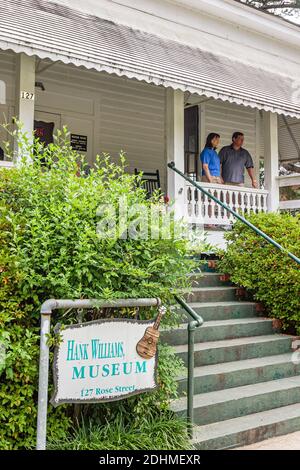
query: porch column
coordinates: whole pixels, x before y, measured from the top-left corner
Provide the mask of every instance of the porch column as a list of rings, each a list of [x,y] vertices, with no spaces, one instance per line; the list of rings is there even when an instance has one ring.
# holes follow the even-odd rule
[[[167,121],[166,125],[167,137],[167,162],[174,162],[176,167],[184,173],[184,93],[178,90],[174,90],[167,88]],[[167,183],[168,187],[167,191],[168,195],[172,201],[175,201],[175,218],[181,218],[184,213],[184,181],[182,177],[169,169]]]
[[[29,139],[29,142],[32,142],[32,135],[34,128],[34,109],[35,87],[35,57],[30,57],[22,53],[17,55],[16,91],[16,111],[15,116],[23,124],[22,132],[26,133]],[[16,144],[18,158],[21,158],[20,150]]]
[[[279,188],[277,179],[279,172],[279,158],[278,135],[278,115],[270,112],[264,112],[264,153],[265,151],[264,158],[265,187],[269,192],[267,206],[269,212],[276,212],[279,208]]]

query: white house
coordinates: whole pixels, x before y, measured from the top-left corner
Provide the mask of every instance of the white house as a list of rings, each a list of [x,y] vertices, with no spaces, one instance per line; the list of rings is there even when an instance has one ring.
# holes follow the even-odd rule
[[[300,206],[300,201],[280,202],[279,186],[299,184],[299,177],[278,177],[279,161],[300,161],[300,28],[294,24],[231,0],[40,0],[2,0],[0,12],[0,110],[1,120],[9,120],[15,115],[23,122],[26,131],[32,132],[35,125],[46,126],[51,123],[57,128],[66,125],[91,165],[96,153],[109,152],[115,159],[121,149],[127,153],[129,170],[159,171],[163,190],[187,209],[188,217],[218,224],[226,223],[227,215],[218,211],[208,211],[208,198],[197,198],[182,177],[167,169],[167,162],[173,161],[180,170],[198,177],[200,172],[199,155],[207,134],[212,131],[220,132],[223,145],[230,144],[232,131],[240,130],[245,133],[245,145],[254,158],[257,175],[262,161],[265,171],[265,189],[227,187],[203,183],[205,187],[224,199],[226,191],[230,205],[245,212],[252,208],[257,211]],[[0,142],[6,139],[5,132],[0,129]]]

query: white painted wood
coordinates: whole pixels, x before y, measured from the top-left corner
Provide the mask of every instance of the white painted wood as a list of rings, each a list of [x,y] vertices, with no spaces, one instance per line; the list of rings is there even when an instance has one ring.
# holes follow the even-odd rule
[[[258,159],[257,154],[257,116],[255,110],[246,107],[214,100],[209,100],[204,104],[200,105],[205,107],[205,123],[203,128],[204,134],[201,139],[204,143],[207,135],[211,132],[216,132],[221,135],[221,142],[219,150],[226,145],[230,145],[232,141],[232,135],[234,131],[242,131],[245,135],[245,141],[244,146],[250,153],[253,159],[256,172]],[[245,169],[245,184],[250,185],[251,181]]]
[[[273,212],[277,211],[279,207],[279,188],[277,179],[279,170],[279,160],[278,137],[278,115],[268,112],[263,112],[264,124],[264,145],[265,159],[264,163],[265,173],[265,188],[269,191],[268,204],[268,211]]]
[[[2,104],[2,105],[6,103],[6,85],[4,81],[2,80],[0,80],[0,104]]]
[[[261,148],[262,132],[262,123],[261,119],[260,112],[261,111],[257,110],[255,112],[255,163],[255,176],[258,183],[260,180],[260,163],[261,157],[260,152]]]
[[[279,116],[279,144],[280,160],[284,162],[293,161],[291,162],[300,161],[300,120],[293,118],[287,118],[285,119],[281,116]],[[300,82],[299,84],[299,90],[300,88]]]
[[[16,54],[10,51],[0,51],[0,79],[4,81],[6,86],[6,105],[15,105],[15,101],[16,83],[15,85],[16,77]]]
[[[201,182],[201,186],[211,194],[219,199],[241,215],[246,215],[252,212],[267,212],[267,199],[268,191],[246,187],[238,186],[232,186]],[[229,225],[235,220],[234,216],[209,198],[208,196],[195,189],[190,183],[186,183],[184,190],[185,198],[184,202],[186,209],[187,219],[189,223],[215,225]],[[196,206],[198,214],[196,216]]]
[[[61,121],[76,124],[76,133],[80,128],[80,122],[84,126],[92,126],[93,153],[109,152],[117,162],[118,154],[121,149],[126,150],[128,161],[128,171],[132,172],[135,167],[149,171],[157,168],[160,170],[163,189],[166,189],[166,166],[167,154],[165,121],[166,117],[166,108],[165,89],[145,84],[132,80],[124,79],[60,64],[54,64],[45,72],[36,76],[38,80],[43,81],[46,89],[44,92],[36,88],[36,116],[61,116]],[[223,103],[218,101],[208,100],[201,104],[200,127],[202,145],[208,131],[217,129],[223,137],[222,144],[230,141],[231,133],[238,125],[246,134],[245,146],[255,155],[256,141],[256,112],[248,108]],[[15,101],[16,54],[0,52],[0,71],[7,84],[7,106],[0,108],[1,119],[5,115],[9,121],[15,113],[12,106]],[[267,195],[263,194],[261,199],[266,199]],[[261,135],[265,130],[260,127]],[[0,140],[6,138],[0,134]]]
[[[34,109],[35,102],[35,99],[26,99],[23,94],[29,94],[35,96],[35,58],[27,56],[24,54],[17,55],[16,93],[16,117],[23,124],[22,132],[26,133],[30,143],[33,138]],[[21,158],[23,156],[17,151],[17,158]]]
[[[0,168],[10,168],[14,167],[14,163],[11,161],[0,161]]]
[[[287,187],[296,185],[300,185],[300,173],[298,174],[288,175],[284,176],[280,176],[277,178],[279,187]]]
[[[300,209],[300,200],[292,200],[288,201],[281,201],[280,204],[280,209],[283,210],[287,210]]]
[[[181,171],[184,172],[184,93],[170,89],[168,89],[166,99],[167,103],[166,108],[166,128],[167,150],[167,162],[174,162],[176,167]],[[173,171],[169,169],[168,174],[168,195],[175,204],[174,208],[176,218],[180,218],[184,216],[184,181],[182,177],[178,175]]]
[[[193,47],[200,47],[211,52],[224,55],[234,60],[240,60],[258,67],[297,78],[300,74],[299,69],[299,52],[300,36],[299,28],[280,19],[249,8],[233,0],[169,0],[85,0],[49,0],[57,3],[66,5],[84,12],[163,37],[187,44]]]
[[[36,90],[36,109],[39,113],[43,112],[56,114],[60,114],[62,124],[67,124],[71,132],[88,135],[88,149],[87,158],[92,164],[96,154],[107,153],[111,155],[113,161],[118,162],[121,149],[126,153],[128,171],[132,173],[135,168],[144,171],[154,171],[158,169],[160,173],[162,189],[166,188],[165,114],[165,89],[135,81],[77,68],[71,65],[55,64],[43,73],[37,75],[37,79],[43,82],[46,91]]]
[[[204,238],[206,242],[214,247],[221,249],[226,250],[227,246],[227,242],[224,237],[224,231],[218,230],[219,231],[212,230],[208,230],[204,232]]]

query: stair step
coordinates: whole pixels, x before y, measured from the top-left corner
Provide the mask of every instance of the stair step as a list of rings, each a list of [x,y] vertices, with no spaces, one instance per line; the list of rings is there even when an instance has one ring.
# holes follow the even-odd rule
[[[228,339],[272,334],[273,330],[273,323],[272,319],[266,318],[243,318],[241,319],[217,320],[205,322],[202,327],[195,329],[195,342],[224,340]],[[188,337],[187,325],[183,325],[179,328],[162,331],[161,335],[161,339],[171,345],[182,345],[187,343]]]
[[[274,335],[267,335],[225,340],[199,343],[195,343],[194,350],[195,367],[199,366],[219,363],[236,361],[241,360],[286,353],[291,351],[291,344],[294,337],[287,335],[278,334]],[[187,365],[188,348],[188,344],[173,347],[175,351],[183,360]]]
[[[211,302],[189,302],[190,307],[194,309],[202,317],[204,321],[219,320],[226,320],[238,318],[257,317],[256,308],[256,302],[241,301],[233,300],[234,301]],[[183,318],[186,317],[186,311],[182,308],[179,307],[175,309],[182,314]]]
[[[300,402],[300,376],[294,376],[292,377],[238,387],[201,394],[194,395],[194,422],[198,425],[202,425],[209,424],[264,411],[281,407],[293,404]],[[183,397],[173,401],[171,406],[172,410],[181,416],[185,416],[187,407],[187,398]]]
[[[227,449],[247,445],[264,440],[269,438],[286,434],[300,430],[300,407],[298,403],[292,405],[248,415],[216,423],[195,427],[194,432],[193,445],[200,450],[206,450]]]
[[[300,362],[293,361],[293,353],[287,353],[277,355],[218,364],[196,367],[194,370],[194,393],[198,394],[221,390],[262,382],[290,377],[300,374]],[[187,377],[183,376],[178,378],[178,391],[180,395],[187,392]]]
[[[236,295],[236,287],[230,286],[224,286],[220,287],[205,287],[193,288],[191,292],[187,293],[184,295],[188,303],[189,302],[210,302],[208,301],[215,302],[226,301],[237,300]]]
[[[216,287],[229,286],[231,285],[230,281],[221,281],[220,277],[222,276],[222,273],[216,272],[212,272],[210,273],[195,273],[190,275],[189,278],[191,282],[193,287]]]
[[[217,270],[217,265],[218,259],[203,260],[197,260],[194,256],[193,259],[198,262],[198,269],[199,269],[203,272],[216,272]],[[215,267],[211,266],[212,263],[211,262],[216,265]]]

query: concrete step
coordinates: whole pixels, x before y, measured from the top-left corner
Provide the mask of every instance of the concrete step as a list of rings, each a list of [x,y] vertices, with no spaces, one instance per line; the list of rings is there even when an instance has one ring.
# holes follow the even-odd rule
[[[195,367],[212,364],[242,360],[273,355],[286,353],[291,351],[291,345],[294,337],[287,335],[278,334],[274,335],[255,336],[251,337],[199,343],[195,343],[195,351],[194,353]],[[187,360],[188,344],[173,347],[175,351],[183,360],[187,365]]]
[[[299,403],[244,416],[224,421],[202,426],[195,426],[194,431],[193,444],[197,450],[204,450],[227,449],[247,445],[264,440],[269,438],[286,434],[300,430],[300,405]]]
[[[214,272],[210,272],[205,273],[195,273],[190,275],[189,278],[191,282],[193,287],[219,287],[230,286],[231,284],[229,280],[225,281],[223,281],[219,278],[222,276],[222,273]]]
[[[224,421],[230,419],[281,407],[297,403],[299,404],[299,414],[300,412],[300,375],[287,378],[275,380],[267,382],[253,384],[229,389],[194,395],[194,423],[198,425],[204,425]],[[173,401],[171,407],[179,416],[186,416],[187,400],[186,396]]]
[[[206,342],[244,337],[266,335],[274,333],[272,319],[264,318],[257,318],[248,318],[224,320],[217,320],[205,322],[201,327],[195,330],[195,342]],[[165,330],[161,332],[161,339],[171,345],[182,345],[187,343],[188,337],[187,325],[181,325],[180,328]]]
[[[194,258],[194,259],[197,263],[197,269],[199,269],[203,272],[216,272],[217,270],[217,264],[218,260],[217,259],[205,260],[198,260]]]
[[[256,308],[256,303],[254,302],[231,300],[233,301],[211,302],[190,302],[189,304],[195,311],[201,315],[204,321],[221,320],[227,320],[231,319],[240,318],[257,317]],[[180,307],[175,307],[175,310],[179,312],[182,316],[183,320],[188,318],[184,309]]]
[[[277,355],[225,363],[196,367],[194,370],[194,393],[197,394],[237,387],[260,382],[265,382],[295,376],[300,374],[300,363],[294,361],[293,353],[288,353]],[[187,376],[180,376],[178,382],[178,391],[181,396],[187,391]]]
[[[228,286],[222,287],[206,287],[192,288],[192,292],[184,294],[184,296],[187,302],[213,302],[228,301],[237,300],[236,295],[236,287]]]

